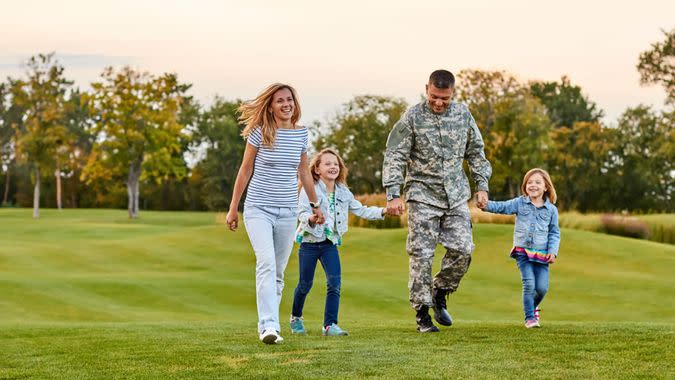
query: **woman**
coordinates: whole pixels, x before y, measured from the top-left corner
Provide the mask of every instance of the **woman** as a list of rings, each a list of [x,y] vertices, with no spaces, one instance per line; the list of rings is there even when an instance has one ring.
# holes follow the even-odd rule
[[[308,129],[296,124],[301,115],[296,92],[291,86],[277,83],[269,86],[253,100],[246,102],[239,107],[240,121],[246,125],[242,133],[247,142],[241,166],[236,179],[227,220],[228,227],[234,232],[238,226],[238,207],[243,191],[248,187],[244,208],[244,220],[247,232],[256,256],[256,290],[259,339],[266,344],[281,343],[279,316],[279,308],[284,284],[283,275],[292,249],[297,217],[298,191],[298,176],[309,197],[313,212],[317,215],[318,223],[323,223],[323,216],[319,208],[311,174],[307,163]]]

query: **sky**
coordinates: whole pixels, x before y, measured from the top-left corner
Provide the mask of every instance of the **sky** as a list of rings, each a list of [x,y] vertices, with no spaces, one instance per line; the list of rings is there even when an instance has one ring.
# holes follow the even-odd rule
[[[327,120],[354,96],[368,94],[402,97],[411,104],[418,101],[431,71],[442,68],[455,72],[465,69],[506,70],[524,82],[531,80],[558,81],[564,74],[605,112],[605,122],[612,125],[627,107],[645,104],[661,109],[666,92],[659,86],[641,87],[636,67],[639,54],[665,38],[661,30],[675,28],[675,1],[531,1],[375,0],[307,1],[115,0],[79,1],[0,0],[2,15],[0,45],[0,80],[23,75],[22,63],[35,54],[55,51],[67,77],[86,90],[106,66],[121,67],[125,64],[150,73],[176,72],[180,81],[194,84],[190,93],[207,106],[217,94],[228,100],[253,98],[265,87],[274,82],[290,83],[298,90],[303,113],[301,124]]]

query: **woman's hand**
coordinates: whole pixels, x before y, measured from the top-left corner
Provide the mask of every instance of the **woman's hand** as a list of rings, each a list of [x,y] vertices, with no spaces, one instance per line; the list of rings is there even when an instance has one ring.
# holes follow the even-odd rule
[[[231,231],[236,231],[236,230],[238,226],[238,213],[236,209],[231,208],[228,213],[226,219],[226,223],[228,227]]]
[[[308,217],[308,224],[312,227],[314,227],[316,224],[318,218],[317,215],[313,214],[312,215]]]
[[[547,254],[546,257],[548,263],[554,263],[556,259],[556,256],[553,254]]]
[[[312,209],[313,215],[309,218],[315,217],[315,223],[322,224],[325,222],[324,216],[320,208],[317,207]]]

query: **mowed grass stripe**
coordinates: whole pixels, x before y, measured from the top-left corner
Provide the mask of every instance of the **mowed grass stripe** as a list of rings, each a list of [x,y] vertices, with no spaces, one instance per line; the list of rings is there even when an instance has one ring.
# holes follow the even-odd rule
[[[675,285],[675,246],[588,232],[564,229],[559,262],[551,267],[551,290],[543,306],[543,328],[535,331],[523,329],[518,270],[507,254],[511,246],[512,225],[474,225],[476,248],[469,272],[448,304],[456,325],[432,336],[415,333],[414,315],[407,302],[408,261],[405,230],[351,229],[340,249],[344,274],[339,323],[351,333],[345,340],[320,337],[325,293],[325,277],[319,266],[304,312],[309,335],[301,338],[288,334],[287,321],[297,280],[297,251],[290,258],[281,310],[284,345],[266,347],[257,341],[254,271],[255,259],[243,226],[236,234],[215,223],[215,213],[143,212],[139,221],[129,221],[120,210],[44,210],[40,221],[31,220],[30,210],[0,210],[0,261],[0,378],[337,378],[444,378],[673,378],[675,358],[672,347],[675,318],[671,300]],[[434,269],[438,269],[443,250],[438,246]]]

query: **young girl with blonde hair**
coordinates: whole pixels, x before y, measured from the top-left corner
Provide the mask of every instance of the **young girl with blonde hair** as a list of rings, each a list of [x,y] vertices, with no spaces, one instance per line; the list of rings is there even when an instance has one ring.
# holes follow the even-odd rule
[[[549,265],[555,262],[558,255],[560,240],[560,231],[558,223],[558,210],[554,204],[557,199],[557,194],[549,175],[544,169],[535,168],[528,171],[525,175],[521,186],[522,196],[506,201],[501,202],[489,201],[483,211],[502,214],[516,214],[516,219],[513,240],[513,246],[510,256],[516,260],[521,274],[523,307],[525,319],[525,328],[539,327],[540,311],[539,306],[548,290],[549,280]]]
[[[341,265],[337,246],[342,245],[342,239],[348,228],[348,213],[350,212],[362,218],[373,220],[383,219],[387,209],[379,207],[364,207],[348,189],[346,182],[348,171],[341,157],[333,149],[324,149],[313,157],[310,168],[314,183],[314,189],[319,200],[321,210],[326,219],[324,224],[312,213],[306,190],[309,188],[304,186],[299,198],[299,217],[300,223],[296,235],[296,241],[301,244],[299,251],[299,281],[294,293],[294,299],[290,323],[292,334],[305,334],[303,315],[304,302],[312,286],[317,262],[321,263],[326,275],[327,291],[322,329],[322,334],[328,336],[338,336],[347,335],[346,331],[339,327],[338,322],[341,282]]]

